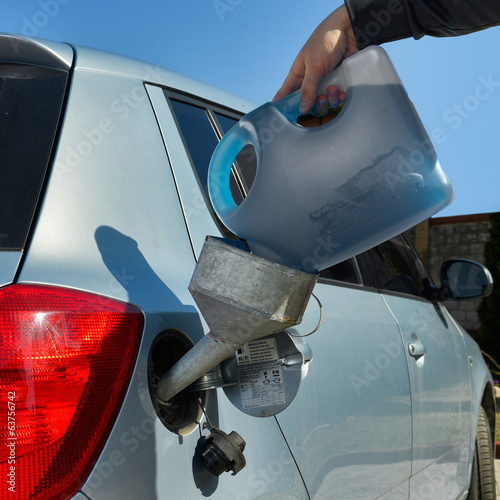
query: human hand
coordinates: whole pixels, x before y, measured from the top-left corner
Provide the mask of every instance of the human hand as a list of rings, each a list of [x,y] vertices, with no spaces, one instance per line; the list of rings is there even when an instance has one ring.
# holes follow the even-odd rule
[[[345,92],[342,91],[335,85],[327,87],[326,96],[319,96],[316,103],[315,114],[310,114],[300,115],[297,120],[297,123],[305,127],[314,127],[326,124],[335,118],[339,114],[342,109],[346,96]]]
[[[300,114],[306,114],[316,105],[314,114],[323,115],[328,112],[331,96],[317,95],[318,84],[323,77],[329,73],[344,59],[356,53],[358,49],[346,7],[342,5],[326,18],[314,31],[297,56],[282,86],[273,100],[280,99],[300,88],[301,94]]]
[[[327,88],[326,95],[321,95],[317,97],[314,111],[316,115],[320,116],[324,116],[328,113],[330,109],[338,107],[341,104],[345,102],[346,96],[345,91],[341,91],[338,86],[332,85]]]

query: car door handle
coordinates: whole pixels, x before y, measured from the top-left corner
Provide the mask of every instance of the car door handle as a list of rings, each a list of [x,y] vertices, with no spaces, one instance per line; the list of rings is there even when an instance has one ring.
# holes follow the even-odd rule
[[[426,353],[426,349],[424,345],[420,343],[416,342],[418,343],[409,343],[408,346],[408,351],[411,357],[418,357],[422,356]]]

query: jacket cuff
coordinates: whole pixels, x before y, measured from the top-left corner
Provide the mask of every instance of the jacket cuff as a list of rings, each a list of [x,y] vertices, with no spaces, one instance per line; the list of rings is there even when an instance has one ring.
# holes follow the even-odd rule
[[[405,10],[405,3],[401,0],[344,0],[350,18],[357,44],[360,50],[370,45],[376,45],[413,36],[410,28]]]

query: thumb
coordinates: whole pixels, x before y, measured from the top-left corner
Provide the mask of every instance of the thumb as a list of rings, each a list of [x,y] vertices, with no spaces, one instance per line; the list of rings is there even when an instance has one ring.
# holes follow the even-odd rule
[[[302,84],[304,76],[304,70],[299,70],[299,64],[296,60],[292,66],[286,78],[281,87],[276,94],[272,100],[277,100],[285,97],[300,88]]]

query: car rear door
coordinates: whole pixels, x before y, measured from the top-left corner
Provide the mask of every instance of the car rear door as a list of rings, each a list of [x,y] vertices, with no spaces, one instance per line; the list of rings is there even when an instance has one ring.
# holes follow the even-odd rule
[[[399,329],[379,293],[362,286],[353,264],[348,261],[323,272],[314,292],[323,306],[323,320],[317,332],[303,339],[312,350],[312,360],[306,365],[300,389],[294,401],[277,419],[288,440],[312,498],[407,498],[411,468],[411,404],[408,371]],[[306,334],[315,328],[319,317],[319,307],[312,298],[302,323],[294,329],[296,334]]]

